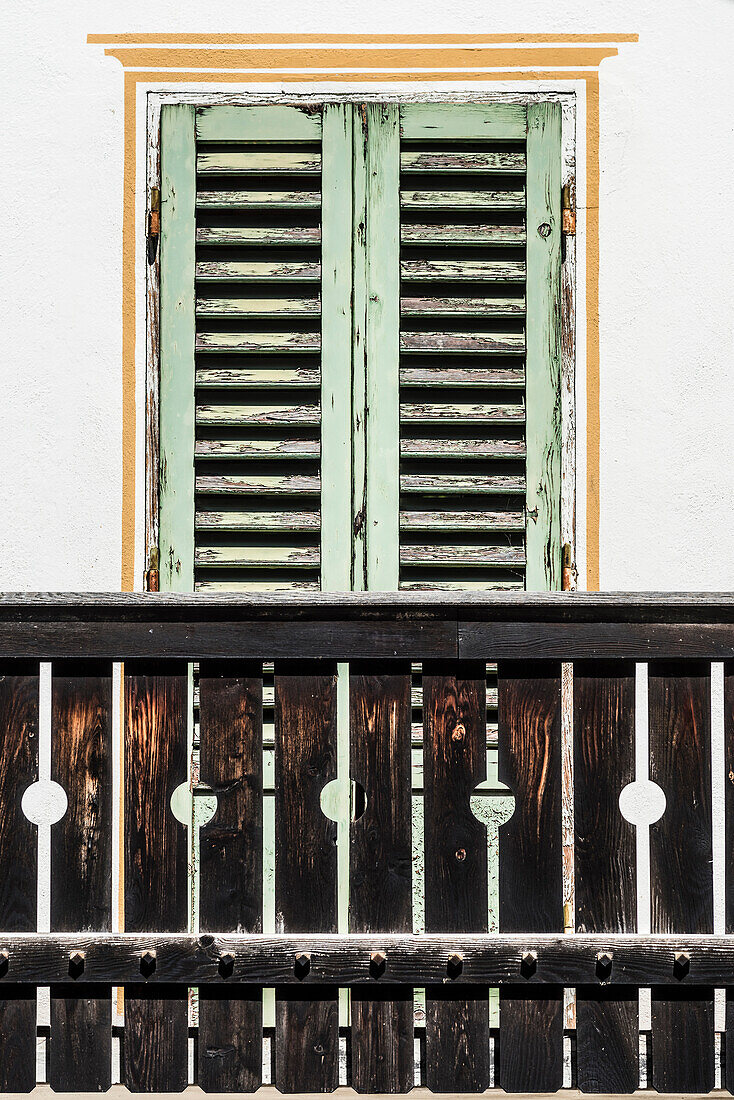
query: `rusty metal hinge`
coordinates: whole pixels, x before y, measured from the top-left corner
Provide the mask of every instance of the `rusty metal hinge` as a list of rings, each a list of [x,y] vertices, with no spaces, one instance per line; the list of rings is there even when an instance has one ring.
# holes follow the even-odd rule
[[[150,199],[149,208],[147,216],[147,245],[148,259],[150,263],[154,262],[156,256],[158,243],[160,235],[160,190],[156,187],[150,188]]]
[[[564,543],[562,549],[562,570],[561,585],[562,591],[576,591],[578,580],[578,573],[573,560],[572,548],[570,543]]]
[[[144,574],[144,590],[150,592],[159,592],[160,574],[159,570],[160,554],[158,547],[151,547],[149,552],[148,563],[148,567]]]
[[[562,233],[566,236],[575,236],[576,232],[575,184],[575,180],[571,179],[562,189]]]

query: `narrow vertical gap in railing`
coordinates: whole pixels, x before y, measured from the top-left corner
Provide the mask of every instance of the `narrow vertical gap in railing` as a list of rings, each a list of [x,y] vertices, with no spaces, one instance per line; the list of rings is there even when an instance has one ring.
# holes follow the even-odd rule
[[[425,814],[424,818],[425,860],[426,932],[481,932],[487,930],[487,830],[470,811],[470,799],[473,789],[486,778],[486,672],[483,663],[451,664],[424,664],[423,681]],[[451,964],[443,984],[426,988],[426,1085],[434,1092],[483,1092],[489,1085],[489,987],[462,984],[463,959],[459,953]]]
[[[28,932],[36,930],[37,912],[37,829],[24,815],[20,802],[25,790],[38,776],[39,672],[38,662],[3,661],[0,667],[0,929],[4,932]],[[30,1092],[36,1085],[36,991],[34,987],[3,981],[0,996],[0,1092]]]
[[[325,785],[336,778],[337,748],[337,703],[336,666],[332,663],[276,663],[275,672],[275,830],[276,931],[281,932],[337,932],[337,876],[336,823],[322,814],[321,793]],[[276,1087],[282,1092],[329,1092],[338,1086],[339,1035],[337,987],[308,984],[276,987]],[[310,971],[310,954],[306,952],[293,960],[295,975],[304,980]]]
[[[231,931],[262,932],[262,666],[237,663],[201,662],[199,676],[200,778],[218,799],[214,817],[199,832],[199,929],[202,934]],[[198,1082],[205,1092],[253,1092],[262,1082],[262,988],[255,985],[204,985],[199,988]],[[220,974],[225,980],[236,976],[234,958],[220,961]]]
[[[516,801],[514,816],[500,830],[500,931],[528,933],[529,949],[523,964],[524,978],[532,977],[537,962],[531,944],[532,932],[563,931],[562,815],[561,810],[561,665],[554,661],[504,661],[498,667],[499,777],[513,791]],[[522,974],[519,984],[502,986],[500,1000],[500,1034],[497,1084],[507,1092],[554,1091],[563,1084],[563,986],[522,984]]]
[[[51,931],[111,931],[112,906],[112,672],[111,663],[55,663],[52,684],[52,746],[51,778],[67,792],[67,812],[51,829]],[[52,986],[49,1050],[49,1083],[55,1091],[106,1091],[111,1083],[112,986],[84,984],[84,957],[70,958],[69,967],[79,985]]]
[[[725,934],[734,934],[734,661],[725,661],[724,666],[723,701],[724,705],[725,797],[725,850],[726,854],[724,870],[725,878]],[[734,988],[728,987],[726,995],[725,1070],[724,1086],[729,1092],[734,1093]]]
[[[634,779],[635,691],[634,666],[629,662],[576,662],[573,671],[573,701],[575,801],[575,867],[577,931],[581,933],[636,932],[636,840],[634,827],[622,817],[619,807],[619,792]],[[577,987],[577,1067],[579,1088],[585,1093],[632,1092],[639,1086],[638,988],[603,984],[612,980],[615,962],[612,954],[597,960],[598,985]]]
[[[713,933],[710,681],[710,664],[701,660],[651,662],[648,669],[650,778],[661,786],[666,796],[665,814],[651,826],[651,901],[653,933]],[[713,988],[699,987],[694,991],[683,986],[652,988],[650,1083],[658,1092],[709,1092],[714,1086],[714,1041]],[[676,963],[681,979],[685,977],[690,960],[681,957]]]

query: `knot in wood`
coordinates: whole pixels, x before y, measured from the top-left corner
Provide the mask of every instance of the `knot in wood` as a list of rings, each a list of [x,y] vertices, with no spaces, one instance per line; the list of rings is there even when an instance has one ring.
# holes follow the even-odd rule
[[[611,974],[612,966],[612,953],[605,951],[599,951],[596,956],[596,973],[598,978],[602,981],[608,980]]]
[[[463,969],[463,955],[457,951],[449,955],[447,965],[447,971],[449,978],[454,979],[460,975]]]
[[[458,862],[463,862],[466,858],[466,849],[462,848],[456,849],[455,856]]]
[[[454,742],[459,742],[463,740],[466,732],[464,724],[458,723],[452,732],[451,737]]]

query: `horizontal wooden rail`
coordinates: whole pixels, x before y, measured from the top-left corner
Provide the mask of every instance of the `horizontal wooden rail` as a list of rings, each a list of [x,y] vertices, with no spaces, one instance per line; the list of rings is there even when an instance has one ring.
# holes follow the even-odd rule
[[[734,596],[730,594],[676,594],[497,593],[492,594],[344,593],[335,594],[256,596],[220,594],[0,595],[0,657],[130,659],[134,658],[225,659],[426,659],[436,658],[501,660],[537,658],[558,660],[625,658],[640,660],[682,658],[724,659],[734,657]]]
[[[734,986],[734,936],[597,934],[562,935],[544,934],[309,934],[292,935],[222,934],[139,934],[73,933],[0,935],[0,991],[4,982],[37,985],[64,983],[123,984],[127,983],[295,985],[324,984],[345,986],[391,984],[418,986],[441,984],[538,985]]]

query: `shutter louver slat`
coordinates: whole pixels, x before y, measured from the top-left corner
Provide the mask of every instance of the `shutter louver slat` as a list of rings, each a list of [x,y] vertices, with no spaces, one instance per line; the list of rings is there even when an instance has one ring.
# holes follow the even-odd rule
[[[320,120],[286,108],[275,131],[247,109],[226,116],[202,109],[197,129],[196,264],[196,303],[195,588],[243,591],[320,587],[321,417],[320,413],[321,279],[321,161]]]
[[[400,588],[409,589],[483,590],[523,588],[525,572],[525,413],[526,143],[516,119],[511,134],[498,134],[490,108],[471,107],[473,114],[462,122],[460,105],[442,114],[435,135],[421,115],[404,106],[401,155],[400,520]]]

